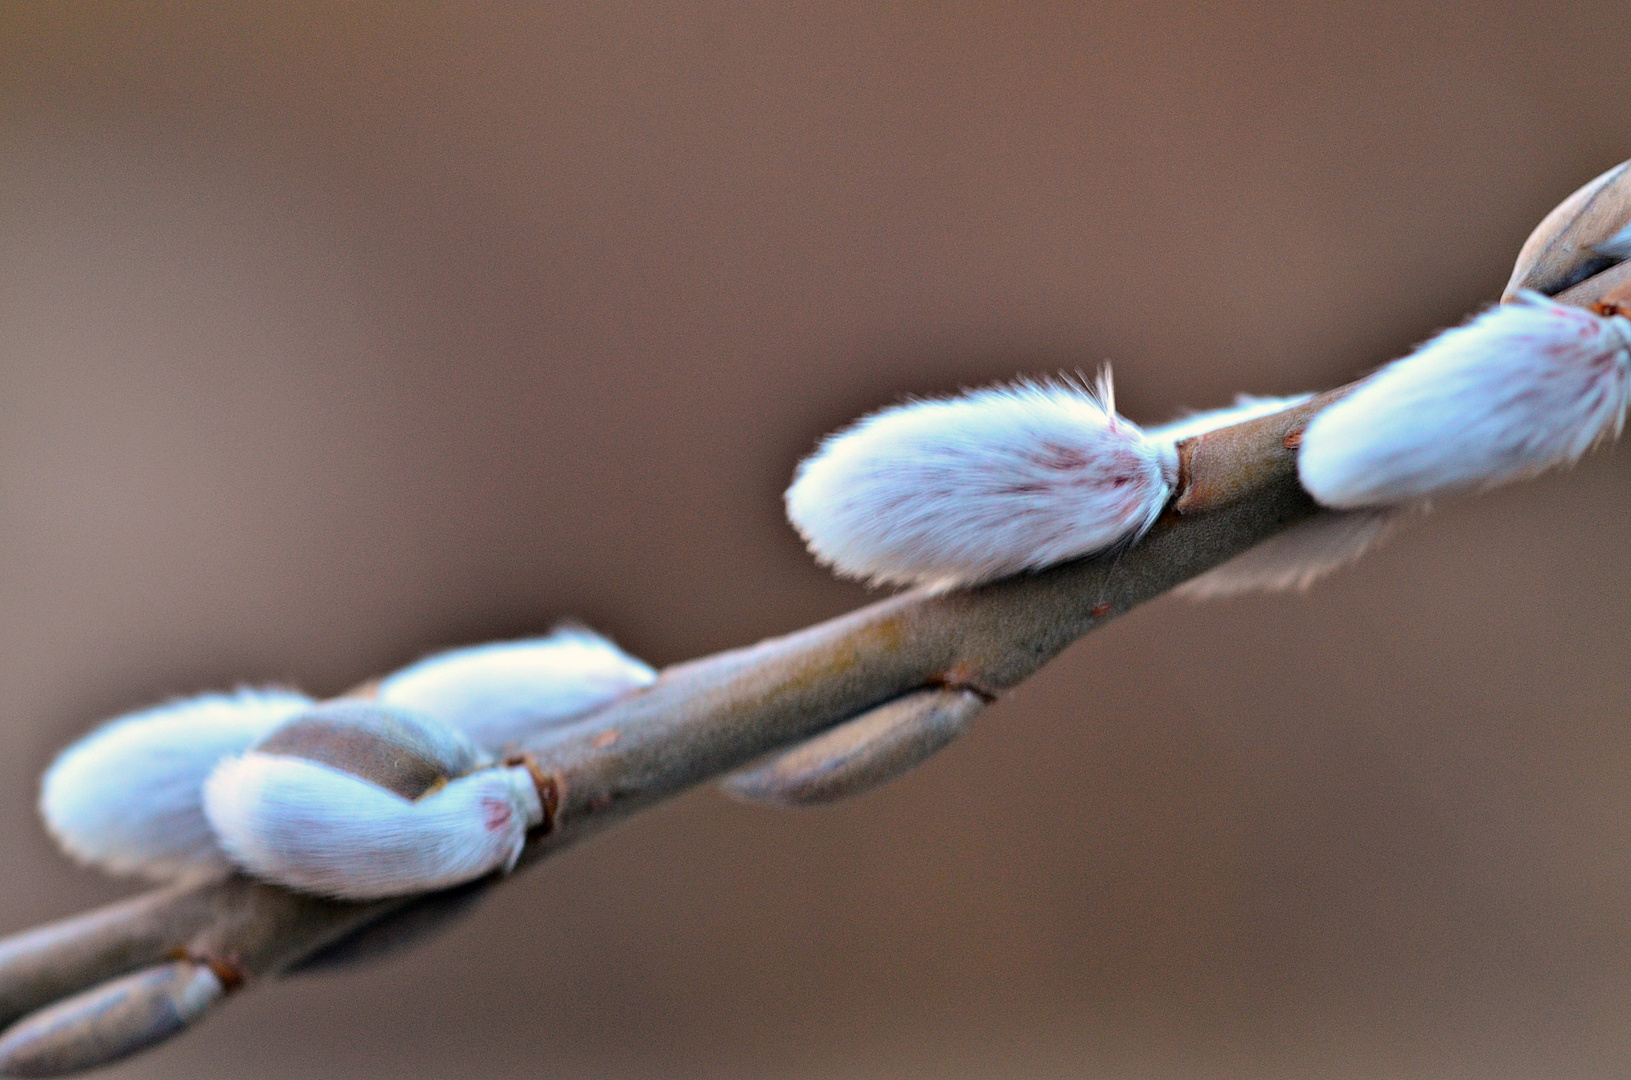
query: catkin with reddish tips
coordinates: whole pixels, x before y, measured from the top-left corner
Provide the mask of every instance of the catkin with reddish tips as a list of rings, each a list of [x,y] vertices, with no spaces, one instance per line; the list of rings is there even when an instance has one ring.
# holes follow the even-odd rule
[[[526,768],[486,768],[456,779],[414,801],[343,771],[303,759],[252,752],[223,762],[203,785],[204,808],[224,848],[239,866],[253,875],[299,891],[347,899],[371,899],[449,887],[513,865],[524,844],[527,829],[541,821],[544,813],[530,773]]]
[[[1176,456],[1170,443],[1150,439],[1134,424],[1115,413],[1107,377],[1096,392],[1071,384],[1029,384],[983,389],[952,399],[914,402],[877,413],[828,438],[800,467],[786,497],[788,515],[815,556],[841,574],[877,583],[922,584],[940,588],[966,586],[1094,553],[1137,538],[1153,523],[1168,500],[1176,477]]]
[[[1524,292],[1516,302],[1495,306],[1463,326],[1442,333],[1408,356],[1386,366],[1314,418],[1306,430],[1299,456],[1299,475],[1304,488],[1322,505],[1342,509],[1408,504],[1442,494],[1493,487],[1574,462],[1599,440],[1620,433],[1631,394],[1631,319],[1597,314]]]
[[[247,873],[300,891],[352,899],[368,899],[447,887],[513,864],[524,843],[527,829],[543,820],[543,805],[530,771],[524,767],[492,767],[491,759],[456,729],[426,716],[373,702],[340,700],[322,705],[278,727],[246,754],[223,761],[203,784],[203,809],[223,848]]]

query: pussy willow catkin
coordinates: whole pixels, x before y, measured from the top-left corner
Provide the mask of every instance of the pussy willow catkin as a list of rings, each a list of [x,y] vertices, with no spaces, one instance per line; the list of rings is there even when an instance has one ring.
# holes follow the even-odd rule
[[[241,690],[228,694],[202,694],[113,719],[63,751],[44,776],[39,807],[48,830],[70,856],[102,870],[159,879],[204,877],[271,866],[295,847],[277,838],[278,830],[299,819],[303,799],[312,798],[329,834],[346,825],[329,811],[361,812],[363,825],[378,825],[372,848],[359,828],[310,853],[312,882],[340,881],[331,865],[345,852],[365,890],[415,891],[439,871],[403,867],[389,847],[402,836],[418,836],[430,848],[459,841],[437,839],[447,827],[487,821],[481,799],[516,797],[518,830],[532,811],[520,776],[472,781],[430,806],[403,806],[401,795],[355,789],[370,782],[355,776],[319,777],[251,752],[256,745],[320,706],[295,690]],[[425,732],[441,732],[446,745],[470,745],[484,762],[551,724],[563,722],[653,681],[652,669],[586,629],[570,627],[544,637],[455,650],[423,660],[381,683],[381,703],[406,714]],[[492,863],[490,828],[466,835],[473,865]],[[216,781],[217,823],[206,814],[204,790],[211,775],[229,764],[237,781]],[[448,758],[448,790],[479,761]],[[506,833],[498,865],[514,858],[514,838]],[[324,888],[331,894],[363,895],[350,885]],[[233,844],[224,844],[220,824],[232,821]],[[287,885],[307,871],[278,871]]]
[[[1348,395],[1317,415],[1306,430],[1299,456],[1299,475],[1304,487],[1322,504],[1336,509],[1397,505],[1449,493],[1493,487],[1574,462],[1598,441],[1620,433],[1631,394],[1631,321],[1617,315],[1601,315],[1526,292],[1516,302],[1494,306],[1464,325],[1440,334],[1409,355],[1380,369]]]
[[[840,574],[879,583],[924,584],[943,588],[966,586],[1098,551],[1140,536],[1157,518],[1176,481],[1177,459],[1170,443],[1154,440],[1115,411],[1108,374],[1093,388],[1066,381],[993,387],[950,399],[917,401],[877,413],[830,437],[801,465],[786,495],[787,513],[817,558]]]
[[[342,700],[321,705],[281,725],[246,753],[223,760],[204,782],[203,810],[221,846],[236,865],[252,875],[299,891],[347,899],[368,899],[443,888],[513,865],[524,844],[527,830],[544,819],[544,799],[527,767],[499,765],[456,729],[425,716],[371,702]]]

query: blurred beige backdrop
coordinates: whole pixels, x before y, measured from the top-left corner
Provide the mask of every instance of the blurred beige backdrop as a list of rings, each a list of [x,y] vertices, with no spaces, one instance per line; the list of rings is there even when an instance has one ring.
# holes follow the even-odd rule
[[[56,749],[101,718],[179,691],[274,679],[329,693],[443,645],[532,632],[576,614],[661,664],[799,627],[868,599],[812,565],[780,515],[779,491],[818,435],[901,395],[1114,361],[1124,412],[1150,422],[1245,391],[1296,392],[1350,379],[1497,295],[1520,240],[1554,201],[1631,151],[1622,4],[896,4],[69,5],[0,6],[0,924],[8,932],[130,891],[65,864],[36,825],[35,780]],[[435,944],[373,969],[262,986],[180,1041],[108,1073],[116,1077],[1009,1078],[1631,1077],[1630,449],[1544,481],[1453,506],[1312,594],[1197,607],[1164,599],[1073,648],[918,775],[848,806],[779,814],[698,792],[529,873]]]

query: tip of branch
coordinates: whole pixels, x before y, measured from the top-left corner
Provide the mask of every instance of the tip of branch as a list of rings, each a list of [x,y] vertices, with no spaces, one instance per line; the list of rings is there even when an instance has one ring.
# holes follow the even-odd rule
[[[1502,299],[1509,302],[1521,291],[1532,291],[1554,297],[1625,261],[1628,246],[1626,232],[1631,216],[1631,171],[1623,161],[1575,191],[1547,215],[1523,245]]]

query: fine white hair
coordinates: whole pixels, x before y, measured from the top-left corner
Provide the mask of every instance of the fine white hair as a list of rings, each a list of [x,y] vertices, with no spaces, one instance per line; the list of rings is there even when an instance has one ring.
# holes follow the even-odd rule
[[[202,812],[199,793],[206,777],[223,758],[242,752],[279,725],[313,704],[305,694],[276,689],[241,689],[232,693],[210,693],[173,701],[112,720],[64,750],[43,776],[39,806],[46,828],[67,854],[80,862],[117,874],[138,874],[156,880],[223,873],[231,869]]]
[[[652,684],[657,674],[650,666],[620,650],[613,642],[587,629],[571,625],[543,637],[460,648],[430,656],[382,680],[376,696],[384,704],[412,709],[462,730],[479,745],[496,753],[513,748],[535,731],[577,717],[628,692]]]
[[[1176,478],[1176,457],[1170,442],[1151,440],[1139,427],[1115,413],[1108,371],[1093,390],[1073,382],[1027,383],[980,389],[952,399],[916,401],[881,411],[830,437],[800,467],[786,495],[787,514],[816,558],[840,574],[876,583],[921,584],[942,589],[971,585],[1098,552],[1138,538],[1152,525],[1167,502]]]
[[[364,900],[449,887],[513,865],[524,845],[527,829],[543,820],[543,808],[530,772],[524,767],[487,768],[453,780],[418,799],[408,799],[344,771],[300,758],[252,752],[224,761],[210,776],[202,789],[205,812],[224,849],[239,866],[258,877],[303,892],[345,899]]]
[[[1149,439],[1174,443],[1218,429],[1283,411],[1309,400],[1314,395],[1305,393],[1281,397],[1239,394],[1231,406],[1212,410],[1191,413],[1162,425],[1147,429]]]
[[[1620,433],[1631,394],[1631,321],[1617,315],[1603,316],[1531,293],[1520,293],[1517,302],[1495,306],[1466,324],[1438,335],[1413,353],[1386,366],[1314,418],[1303,435],[1298,474],[1306,490],[1323,505],[1339,509],[1399,505],[1446,493],[1489,488],[1574,462],[1600,439]]]

